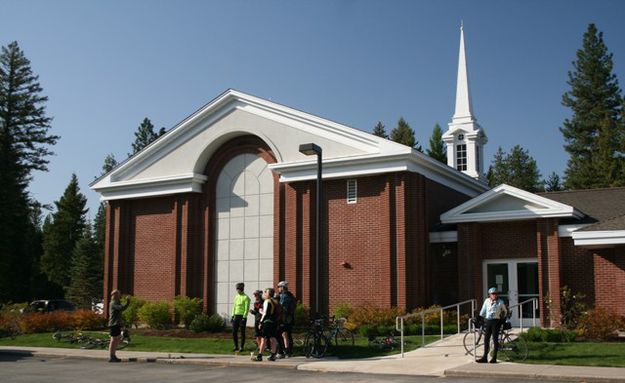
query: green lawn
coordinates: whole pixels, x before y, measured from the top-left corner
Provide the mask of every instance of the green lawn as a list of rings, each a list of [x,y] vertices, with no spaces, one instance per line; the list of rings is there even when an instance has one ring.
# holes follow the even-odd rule
[[[588,366],[619,367],[625,367],[625,342],[617,343],[572,342],[570,343],[528,343],[529,350],[529,354],[525,363],[536,364],[544,364],[565,365]]]
[[[124,349],[130,351],[152,351],[157,352],[180,353],[232,354],[232,341],[222,334],[218,336],[209,336],[201,338],[180,338],[165,336],[144,335],[131,333],[131,343]],[[392,354],[400,351],[398,347],[393,350],[382,350],[377,347],[370,347],[366,338],[357,336],[355,346],[336,346],[329,349],[328,356],[336,356],[340,358],[361,358],[379,356]],[[79,344],[73,344],[66,342],[58,342],[52,338],[52,333],[18,335],[14,338],[0,338],[0,346],[21,346],[44,347],[81,348]],[[421,336],[405,336],[405,351],[413,350],[421,346]],[[107,332],[83,332],[83,334],[95,337],[107,338]],[[247,340],[245,352],[251,352],[256,349],[254,341]],[[426,336],[426,343],[430,343],[438,339],[438,336]],[[303,354],[301,348],[296,348],[295,352],[298,356]],[[395,339],[399,344],[399,336]]]

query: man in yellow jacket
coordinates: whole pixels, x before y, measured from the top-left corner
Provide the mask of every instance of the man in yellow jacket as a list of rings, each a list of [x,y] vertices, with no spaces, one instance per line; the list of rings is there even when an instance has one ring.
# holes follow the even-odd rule
[[[244,349],[245,340],[246,322],[251,300],[244,292],[244,283],[237,283],[236,286],[237,294],[234,299],[232,310],[232,316],[231,318],[234,347],[233,351],[238,352]],[[239,348],[238,334],[240,328],[241,335],[241,342]]]

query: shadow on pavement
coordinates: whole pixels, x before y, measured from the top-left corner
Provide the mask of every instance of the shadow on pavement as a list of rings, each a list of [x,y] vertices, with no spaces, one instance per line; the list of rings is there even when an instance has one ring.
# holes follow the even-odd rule
[[[13,362],[24,359],[33,357],[33,353],[29,351],[16,350],[12,350],[8,349],[9,350],[4,350],[0,352],[0,362]]]

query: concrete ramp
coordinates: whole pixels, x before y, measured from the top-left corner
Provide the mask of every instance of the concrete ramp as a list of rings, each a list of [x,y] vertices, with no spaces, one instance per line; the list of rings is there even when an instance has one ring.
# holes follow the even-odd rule
[[[466,351],[463,346],[464,332],[430,344],[404,354],[404,359],[399,355],[385,357],[354,360],[346,360],[320,361],[313,363],[303,363],[298,366],[298,370],[333,372],[344,372],[397,374],[441,377],[445,375],[445,371],[474,361],[472,355],[465,355]]]

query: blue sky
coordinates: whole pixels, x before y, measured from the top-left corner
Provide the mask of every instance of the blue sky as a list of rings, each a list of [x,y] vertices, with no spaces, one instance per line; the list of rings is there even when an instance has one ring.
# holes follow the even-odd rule
[[[30,189],[33,196],[45,204],[58,199],[75,171],[94,217],[99,197],[86,186],[100,171],[106,153],[112,153],[121,161],[130,152],[135,130],[145,116],[157,126],[169,128],[230,87],[369,132],[380,119],[390,132],[402,115],[416,132],[419,142],[426,146],[435,122],[446,128],[454,109],[460,19],[464,20],[469,71],[474,113],[490,139],[484,154],[489,161],[499,145],[506,150],[519,143],[535,158],[544,177],[553,171],[562,174],[568,157],[562,148],[563,140],[558,128],[571,111],[561,106],[561,96],[568,88],[566,77],[589,22],[596,23],[614,57],[616,75],[625,84],[625,1],[271,1],[54,1],[0,0],[0,46],[17,40],[31,63],[49,100],[46,111],[54,118],[52,132],[61,136],[47,173],[36,172]]]

